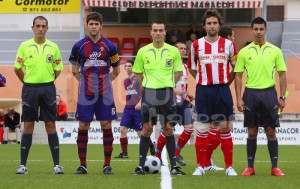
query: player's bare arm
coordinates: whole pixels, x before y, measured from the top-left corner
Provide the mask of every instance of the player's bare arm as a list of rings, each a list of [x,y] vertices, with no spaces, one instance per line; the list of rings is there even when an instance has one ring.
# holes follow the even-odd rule
[[[135,75],[136,75],[140,82],[141,84],[143,80],[143,73],[135,73]]]
[[[73,65],[72,63],[72,73],[75,78],[79,81],[80,81],[80,68],[79,64]]]
[[[286,72],[284,71],[279,71],[278,73],[279,77],[280,91],[280,96],[285,96],[287,87],[287,83]],[[285,100],[281,99],[279,99],[278,103],[280,111],[282,112],[285,106]]]
[[[120,66],[116,66],[118,67],[113,67],[113,69],[111,73],[110,74],[110,81],[112,81],[119,75],[120,71]]]
[[[24,75],[24,73],[21,67],[20,69],[15,68],[14,70],[17,76],[22,83],[23,83]]]
[[[197,71],[192,69],[189,69],[189,73],[191,74],[194,79],[196,79]]]
[[[240,112],[243,112],[245,107],[244,108],[244,103],[242,99],[241,91],[242,87],[242,80],[243,72],[237,72],[235,75],[235,89],[236,93],[237,107]]]
[[[182,71],[177,71],[179,72],[174,72],[175,83],[177,83],[180,79],[182,76]]]
[[[61,71],[54,71],[55,73],[55,79],[58,78],[59,74],[60,76]]]

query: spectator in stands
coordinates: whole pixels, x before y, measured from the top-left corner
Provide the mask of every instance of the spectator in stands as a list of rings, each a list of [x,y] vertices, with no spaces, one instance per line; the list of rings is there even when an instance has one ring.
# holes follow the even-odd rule
[[[0,144],[2,144],[3,140],[4,129],[4,125],[5,115],[3,109],[0,109]]]
[[[187,54],[191,51],[190,50],[192,42],[196,40],[197,38],[196,34],[195,33],[191,33],[187,41],[185,42]]]
[[[58,121],[67,121],[68,117],[67,111],[67,107],[66,103],[62,100],[60,95],[56,95],[57,112],[58,115],[57,118]]]
[[[16,174],[28,174],[26,166],[27,160],[32,142],[32,136],[35,124],[35,121],[44,121],[46,130],[48,137],[48,141],[51,152],[54,165],[54,169],[53,174],[64,174],[63,169],[59,164],[59,142],[55,122],[57,118],[56,95],[56,90],[54,82],[56,78],[60,75],[60,71],[63,69],[63,65],[61,53],[57,44],[46,38],[46,34],[48,30],[48,20],[43,16],[38,16],[33,19],[33,24],[31,28],[34,34],[34,37],[22,43],[18,49],[15,61],[15,72],[20,81],[24,84],[22,90],[22,120],[24,123],[24,128],[21,141],[21,162]]]
[[[20,121],[20,114],[13,109],[14,108],[9,108],[7,112],[7,114],[5,114],[5,119],[4,123],[5,127],[4,132],[4,139],[3,144],[7,144],[8,142],[8,138],[9,132],[14,131],[15,131],[16,135],[16,140],[18,144],[20,144],[21,138],[21,134],[20,130],[21,126]]]
[[[172,35],[170,39],[170,40],[169,44],[173,46],[175,46],[175,44],[179,42],[178,39],[179,38],[175,35]]]
[[[190,31],[189,29],[186,33],[186,38],[187,40],[190,39],[192,33],[194,33],[196,35],[196,39],[203,37],[203,35],[199,30],[198,32],[196,23],[192,23],[191,26]]]
[[[167,32],[166,37],[166,42],[170,44],[174,43],[173,44],[173,45],[177,42],[182,42],[183,40],[183,36],[182,32],[178,29],[176,23],[175,25],[174,23],[173,28],[171,31]],[[177,39],[175,43],[174,42],[174,37],[172,36],[176,36]],[[173,41],[172,39],[173,37]]]
[[[0,72],[0,87],[5,87],[6,85],[6,79]]]

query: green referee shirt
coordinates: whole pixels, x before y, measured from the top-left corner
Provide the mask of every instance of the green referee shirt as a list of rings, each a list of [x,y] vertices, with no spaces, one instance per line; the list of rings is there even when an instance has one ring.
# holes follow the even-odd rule
[[[239,51],[237,61],[233,72],[242,72],[246,71],[247,77],[246,75],[246,80],[245,87],[249,88],[258,89],[263,89],[272,87],[276,85],[275,76],[275,70],[280,71],[288,71],[284,61],[283,55],[280,49],[271,43],[267,42],[261,46],[257,45],[252,42],[252,43],[248,45]]]
[[[59,49],[57,45],[49,40],[46,39],[45,43],[41,45],[36,44],[33,38],[22,43],[19,48],[17,53],[15,62],[14,67],[18,69],[25,68],[24,83],[38,84],[39,83],[47,83],[51,82],[55,80],[55,75],[54,71],[62,71],[63,67],[62,57]]]
[[[183,71],[182,62],[179,52],[177,48],[166,43],[160,48],[155,48],[152,43],[145,46],[138,51],[134,64],[133,68],[133,72],[138,73],[144,73],[144,78],[142,83],[143,87],[148,88],[154,89],[169,88],[174,88],[175,86],[174,76],[174,72]]]

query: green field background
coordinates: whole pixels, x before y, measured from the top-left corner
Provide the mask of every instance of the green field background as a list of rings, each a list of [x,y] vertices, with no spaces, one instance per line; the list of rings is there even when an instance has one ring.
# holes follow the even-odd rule
[[[61,166],[63,166],[65,171],[65,175],[53,175],[53,165],[50,152],[48,145],[40,145],[36,144],[32,145],[27,165],[28,171],[28,175],[16,175],[15,172],[20,162],[20,146],[16,144],[1,145],[0,146],[0,189],[23,189],[27,188],[34,189],[43,189],[51,188],[56,189],[73,188],[88,189],[93,188],[116,189],[161,189],[161,174],[144,175],[136,176],[131,175],[134,169],[138,164],[138,145],[129,145],[129,159],[118,159],[112,158],[113,175],[105,175],[102,173],[103,159],[103,146],[94,144],[88,145],[88,175],[74,175],[73,173],[79,165],[79,161],[77,155],[77,146],[73,144],[71,145],[60,145],[61,155]],[[184,176],[172,176],[172,189],[207,188],[216,189],[258,189],[296,189],[300,188],[300,146],[279,146],[279,166],[286,175],[283,177],[277,177],[271,176],[271,165],[267,147],[263,145],[258,146],[255,166],[256,172],[255,176],[248,177],[239,176],[242,172],[247,165],[246,158],[246,148],[243,144],[234,146],[234,162],[233,166],[239,175],[236,177],[231,177],[225,176],[225,171],[219,172],[212,172],[206,171],[206,176],[192,176],[196,165],[194,145],[188,145],[181,151],[187,165],[181,168],[187,174]],[[219,166],[224,166],[222,153],[219,147],[213,154],[214,162]],[[113,157],[120,153],[120,145],[114,145]]]

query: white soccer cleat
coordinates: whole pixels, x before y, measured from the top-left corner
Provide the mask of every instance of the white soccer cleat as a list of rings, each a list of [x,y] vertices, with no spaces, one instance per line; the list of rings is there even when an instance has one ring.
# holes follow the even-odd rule
[[[230,168],[229,166],[226,170],[226,175],[229,176],[238,176],[238,175],[234,169],[230,166]]]
[[[53,174],[64,174],[63,166],[62,168],[60,165],[56,165],[54,168]]]
[[[205,173],[204,169],[200,166],[198,166],[195,170],[195,172],[191,175],[196,176],[200,176],[205,175]]]
[[[17,170],[16,174],[28,174],[27,168],[23,165],[20,165]]]
[[[223,171],[224,169],[224,168],[216,166],[217,165],[208,165],[210,166],[206,166],[205,165],[204,170],[213,171]]]

